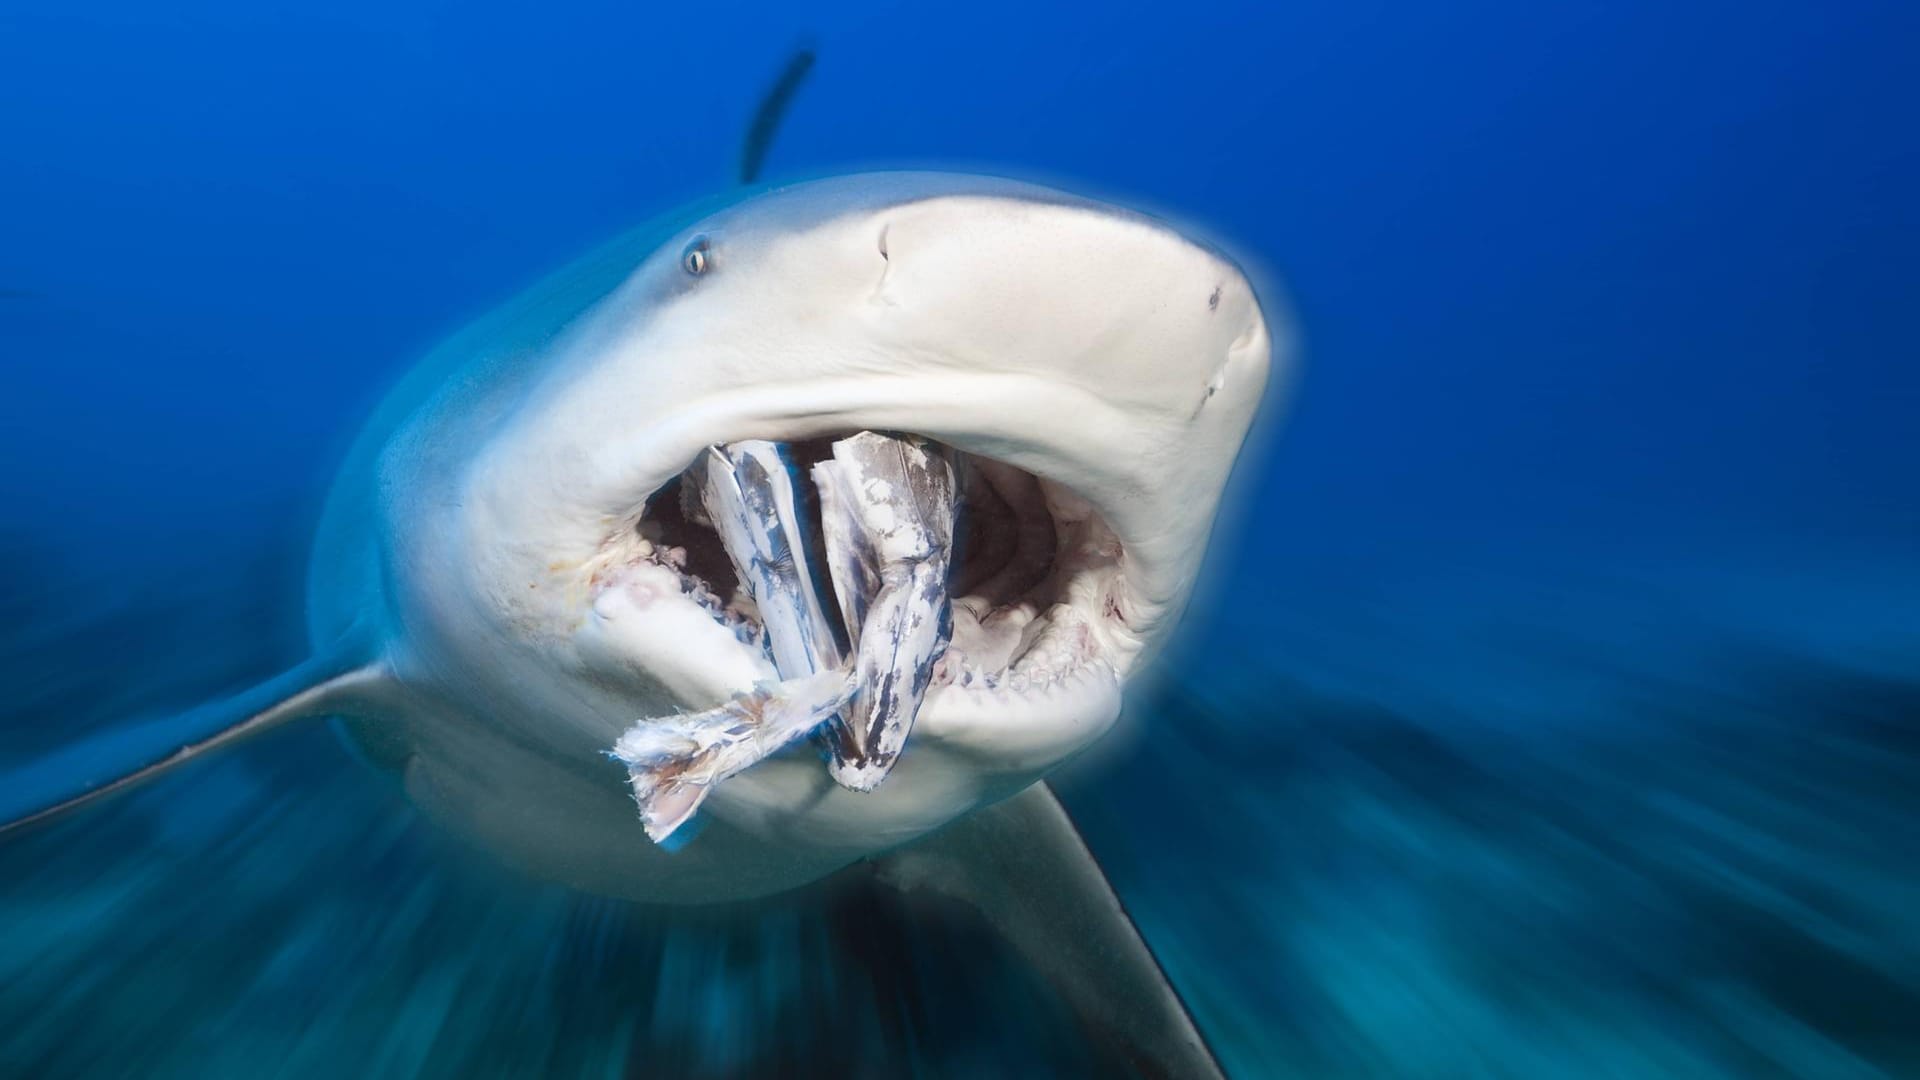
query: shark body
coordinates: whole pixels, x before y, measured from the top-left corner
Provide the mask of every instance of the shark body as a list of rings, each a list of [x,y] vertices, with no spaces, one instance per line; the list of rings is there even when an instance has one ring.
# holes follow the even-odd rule
[[[451,339],[401,382],[352,450],[323,513],[308,582],[311,658],[272,683],[182,717],[167,754],[111,765],[42,806],[15,808],[9,827],[45,819],[234,739],[302,717],[332,717],[368,761],[396,776],[423,812],[529,871],[585,890],[651,903],[700,903],[776,894],[868,860],[888,884],[961,896],[989,916],[1150,1072],[1206,1076],[1215,1064],[1041,778],[1114,724],[1127,679],[1165,641],[1193,588],[1223,488],[1269,379],[1275,337],[1251,285],[1232,260],[1155,219],[1043,187],[958,173],[874,173],[819,180],[693,208],[617,239]],[[793,468],[781,521],[817,566],[798,580],[849,656],[847,695],[827,704],[844,722],[887,685],[915,687],[884,769],[836,768],[827,734],[771,747],[677,805],[698,827],[671,849],[651,841],[635,802],[642,785],[607,754],[629,732],[740,701],[726,736],[765,719],[752,695],[801,673],[777,660],[780,625],[752,560],[700,503],[719,447],[766,446]],[[878,433],[892,446],[932,448],[950,463],[955,531],[931,606],[890,615],[925,647],[860,676],[851,657],[871,594],[854,603],[806,523],[849,492],[809,494],[806,471],[858,433]],[[939,607],[938,640],[921,616]]]

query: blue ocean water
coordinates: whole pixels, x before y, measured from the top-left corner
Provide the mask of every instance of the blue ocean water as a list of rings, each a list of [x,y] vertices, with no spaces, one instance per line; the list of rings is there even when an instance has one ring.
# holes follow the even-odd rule
[[[1879,1076],[1920,1070],[1920,329],[1920,141],[1912,121],[1920,15],[1904,4],[967,5],[762,6],[0,3],[0,763],[13,768],[273,672],[301,654],[301,561],[328,477],[380,393],[436,339],[622,227],[727,186],[754,103],[797,42],[820,54],[767,163],[769,180],[902,164],[1012,171],[1199,220],[1281,281],[1301,331],[1302,370],[1245,461],[1239,519],[1218,539],[1206,598],[1119,733],[1060,779],[1063,796],[1234,1076]],[[284,732],[0,849],[0,1073],[25,1076],[1113,1075],[1060,1002],[982,928],[845,891],[699,914],[648,912],[517,878],[419,821],[398,794],[320,729]]]

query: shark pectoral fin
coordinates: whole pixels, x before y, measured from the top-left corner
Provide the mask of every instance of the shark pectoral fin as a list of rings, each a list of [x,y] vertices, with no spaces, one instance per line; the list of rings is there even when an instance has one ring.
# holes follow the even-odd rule
[[[314,658],[238,694],[172,716],[102,732],[0,778],[0,835],[41,823],[137,785],[199,755],[295,719],[336,714],[349,702],[364,698],[390,679],[384,661],[364,662],[329,655]]]
[[[1174,1078],[1222,1078],[1224,1072],[1059,801],[1043,782],[1022,793],[969,816],[908,847],[875,860],[878,880],[905,893],[931,892],[973,907],[1060,991],[1084,1022],[1147,1076]]]

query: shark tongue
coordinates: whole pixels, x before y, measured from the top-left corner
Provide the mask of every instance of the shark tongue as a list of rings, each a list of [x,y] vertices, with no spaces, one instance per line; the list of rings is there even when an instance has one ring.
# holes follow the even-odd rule
[[[814,537],[796,489],[790,455],[782,445],[756,439],[709,448],[700,465],[700,499],[762,621],[769,655],[780,680],[703,714],[641,721],[620,741],[613,754],[627,765],[650,837],[661,842],[691,815],[712,785],[775,752],[815,727],[824,732],[833,779],[854,790],[870,791],[886,777],[903,747],[952,632],[947,584],[956,512],[954,467],[946,449],[922,439],[863,432],[833,444],[831,458],[814,466],[827,568],[854,654],[846,658],[820,599],[821,581],[809,563]]]
[[[943,447],[914,437],[892,437],[865,431],[833,444],[832,458],[813,467],[813,478],[820,496],[828,569],[854,649],[855,690],[847,720],[852,745],[837,748],[830,770],[836,781],[855,790],[870,791],[886,777],[902,749],[951,635],[951,613],[947,585],[954,531],[956,485],[952,462]]]

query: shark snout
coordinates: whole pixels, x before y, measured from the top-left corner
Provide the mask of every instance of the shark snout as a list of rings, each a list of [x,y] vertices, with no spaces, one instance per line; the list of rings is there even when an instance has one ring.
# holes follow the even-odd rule
[[[1161,222],[1100,205],[952,195],[893,207],[861,231],[883,236],[886,253],[868,322],[877,340],[912,357],[931,357],[964,371],[1019,373],[1081,387],[1123,406],[1191,415],[1195,397],[1221,376],[1231,360],[1245,366],[1266,344],[1266,327],[1251,284],[1233,260]]]

